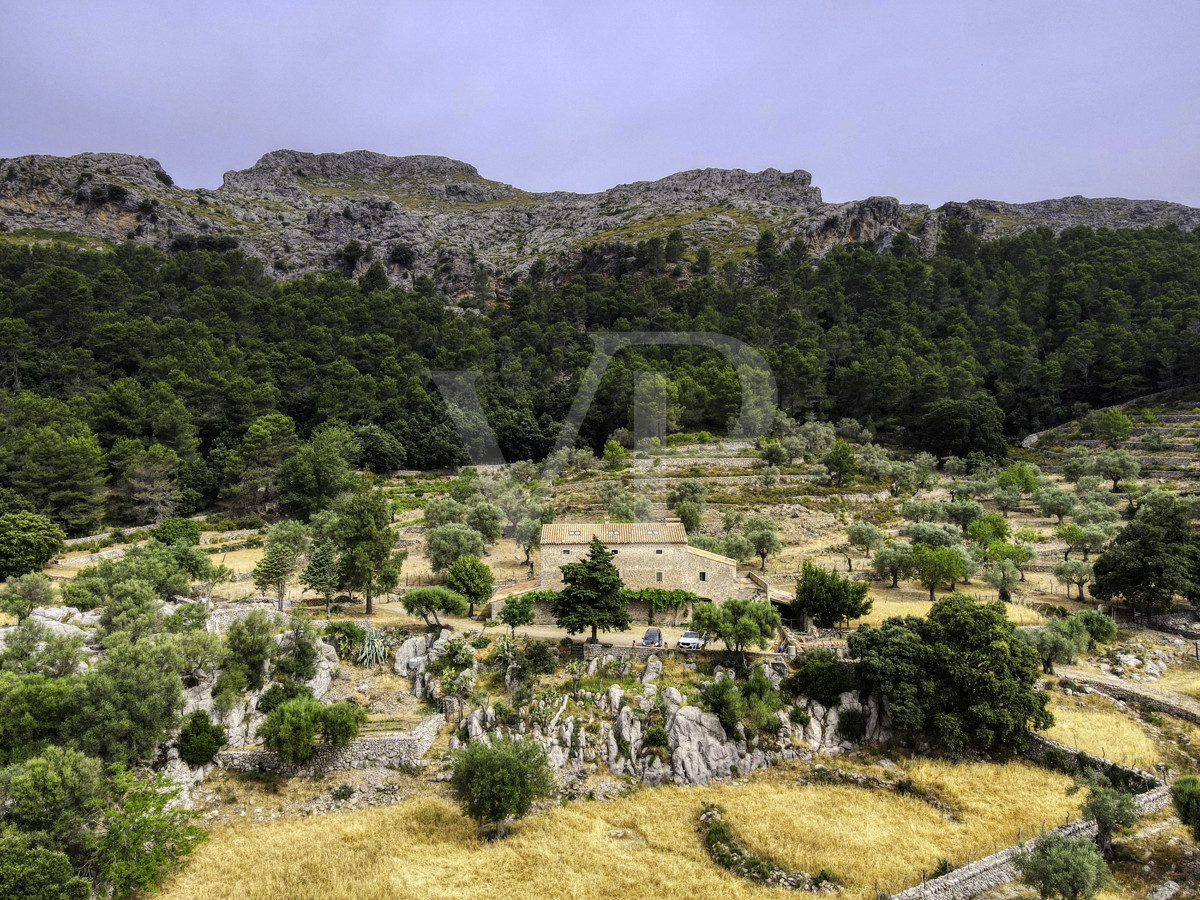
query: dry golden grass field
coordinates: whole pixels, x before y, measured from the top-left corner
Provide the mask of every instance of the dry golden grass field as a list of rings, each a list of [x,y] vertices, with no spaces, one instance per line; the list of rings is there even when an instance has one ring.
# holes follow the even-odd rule
[[[932,604],[928,600],[928,594],[925,590],[888,589],[872,589],[869,595],[873,602],[872,609],[868,615],[851,621],[850,627],[854,628],[861,624],[879,625],[888,618],[910,616],[923,617],[927,615]],[[1036,610],[1010,602],[1005,608],[1008,618],[1019,625],[1033,625],[1042,624],[1045,620]],[[939,592],[938,597],[944,596],[944,592]]]
[[[1023,764],[953,763],[916,760],[906,764],[908,776],[957,810],[954,819],[915,797],[851,786],[801,784],[802,766],[782,766],[736,784],[687,789],[667,787],[605,802],[579,802],[542,811],[517,824],[508,839],[487,842],[449,800],[434,791],[396,806],[314,818],[284,819],[260,825],[218,829],[161,895],[167,900],[256,900],[267,897],[294,900],[399,900],[403,898],[616,898],[651,896],[664,900],[716,896],[732,900],[783,895],[737,878],[710,861],[694,828],[704,801],[722,804],[744,843],[755,852],[774,855],[782,864],[814,871],[826,866],[847,882],[847,900],[872,897],[875,886],[918,877],[945,857],[961,863],[968,851],[975,857],[1014,840],[1017,827],[1029,834],[1077,815],[1078,799],[1064,795],[1068,778]]]
[[[1160,748],[1147,732],[1145,725],[1132,714],[1122,712],[1106,699],[1090,695],[1083,697],[1066,697],[1055,692],[1051,707],[1057,723],[1045,733],[1047,737],[1095,756],[1103,756],[1107,759],[1148,769],[1163,759]]]

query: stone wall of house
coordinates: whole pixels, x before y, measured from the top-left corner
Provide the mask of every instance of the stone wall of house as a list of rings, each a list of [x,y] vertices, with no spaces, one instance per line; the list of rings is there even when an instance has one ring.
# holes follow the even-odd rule
[[[318,745],[312,758],[300,767],[285,764],[274,752],[267,750],[222,751],[217,757],[218,764],[226,768],[242,771],[272,771],[293,776],[312,776],[335,770],[375,766],[410,767],[417,765],[432,745],[445,719],[441,714],[428,717],[410,732],[375,735],[355,740],[341,746]]]
[[[712,600],[723,600],[735,594],[737,583],[737,566],[732,561],[724,562],[692,553],[686,544],[665,543],[623,544],[608,548],[618,550],[613,560],[627,588],[636,590],[644,588],[683,589]],[[559,590],[563,587],[561,565],[580,561],[588,551],[587,544],[548,544],[541,548],[541,570],[540,589]]]

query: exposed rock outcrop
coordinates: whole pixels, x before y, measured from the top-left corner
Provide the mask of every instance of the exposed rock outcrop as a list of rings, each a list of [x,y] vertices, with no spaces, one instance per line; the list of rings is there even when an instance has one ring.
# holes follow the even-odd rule
[[[800,239],[817,257],[845,241],[867,242],[885,250],[903,227],[922,253],[932,253],[945,218],[959,217],[985,238],[1045,225],[1057,231],[1075,225],[1121,228],[1175,223],[1187,231],[1200,224],[1200,210],[1167,202],[1073,197],[1022,204],[983,200],[947,204],[936,210],[886,197],[826,204],[807,171],[697,169],[588,194],[564,192],[533,193],[483,177],[468,163],[437,156],[394,157],[367,151],[316,154],[280,149],[266,154],[248,169],[227,172],[219,190],[178,188],[155,159],[112,153],[86,153],[71,157],[31,156],[0,160],[0,225],[12,230],[37,228],[72,232],[111,242],[131,239],[165,248],[181,240],[229,238],[285,278],[332,266],[359,273],[374,259],[384,260],[391,282],[410,287],[417,276],[428,275],[452,294],[478,287],[481,276],[489,288],[505,290],[540,257],[564,271],[584,263],[584,247],[610,247],[588,256],[587,265],[600,268],[618,263],[613,242],[660,236],[677,226],[692,245],[752,246],[763,228],[774,228],[783,244]],[[361,252],[342,252],[354,240]]]

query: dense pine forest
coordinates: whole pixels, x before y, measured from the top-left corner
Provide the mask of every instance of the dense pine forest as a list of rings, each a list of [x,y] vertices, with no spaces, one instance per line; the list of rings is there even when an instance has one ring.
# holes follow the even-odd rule
[[[477,369],[479,394],[507,459],[539,459],[550,452],[592,352],[588,331],[706,331],[738,337],[763,353],[778,381],[780,410],[793,418],[857,419],[895,442],[942,453],[999,452],[1006,440],[1140,394],[1200,380],[1200,235],[1171,227],[1141,230],[1039,229],[985,243],[950,221],[934,258],[922,258],[903,235],[884,254],[859,244],[837,247],[818,263],[765,232],[745,263],[714,268],[704,247],[688,253],[679,236],[586,250],[576,271],[551,277],[541,264],[515,286],[480,276],[473,295],[449,300],[425,277],[410,291],[390,287],[380,261],[354,280],[341,270],[281,282],[227,241],[182,242],[169,253],[129,242],[106,252],[85,252],[61,243],[22,246],[0,243],[0,513],[26,510],[47,514],[72,534],[220,506],[233,512],[252,511],[279,471],[319,492],[322,454],[337,453],[354,465],[377,471],[458,465],[468,458],[426,371]],[[653,370],[665,378],[669,430],[723,434],[742,400],[736,374],[721,356],[703,348],[625,349],[609,368],[580,437],[595,449],[630,422],[634,371]]]

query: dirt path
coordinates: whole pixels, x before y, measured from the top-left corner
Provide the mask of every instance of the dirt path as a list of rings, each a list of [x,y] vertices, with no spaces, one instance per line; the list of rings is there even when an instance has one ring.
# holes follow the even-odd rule
[[[424,628],[422,620],[408,616],[400,603],[376,605],[375,612],[376,624],[386,626],[403,624],[418,629]],[[631,646],[635,640],[639,643],[647,627],[643,624],[635,624],[626,632],[600,632],[598,636],[601,642],[619,646]],[[517,635],[546,640],[556,644],[569,634],[564,629],[553,626],[531,625],[516,628]],[[480,622],[461,617],[442,616],[441,621],[456,633],[478,633],[481,629]],[[655,627],[660,628],[667,648],[673,648],[685,629],[655,622]],[[508,627],[488,628],[486,633],[492,637],[509,633]],[[573,640],[580,641],[590,636],[587,632],[571,636]]]

